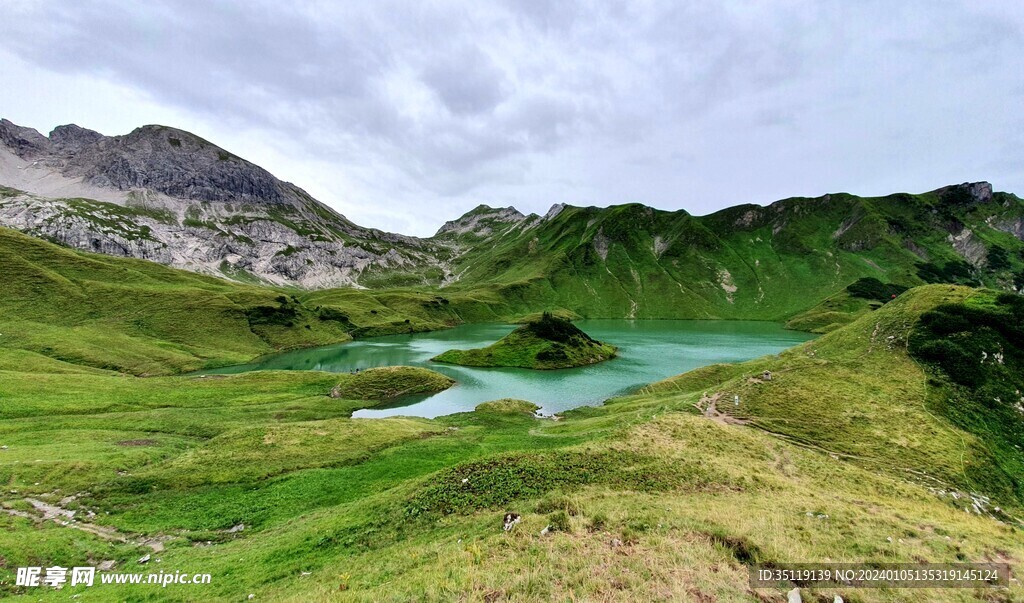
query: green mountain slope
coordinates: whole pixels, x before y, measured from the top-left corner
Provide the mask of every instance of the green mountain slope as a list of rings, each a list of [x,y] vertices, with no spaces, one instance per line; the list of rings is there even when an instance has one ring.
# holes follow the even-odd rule
[[[240,284],[174,269],[150,262],[74,251],[0,227],[0,265],[4,266],[3,292],[0,296],[0,349],[22,349],[53,359],[140,375],[165,374],[244,362],[257,356],[282,349],[340,342],[359,336],[437,329],[463,321],[448,303],[442,305],[432,293],[412,290],[375,292],[347,289],[315,293]],[[471,297],[464,302],[470,316],[477,304]]]
[[[938,488],[952,488],[996,499],[1005,507],[1022,508],[1024,496],[1020,478],[1024,452],[1024,422],[1017,405],[1019,351],[990,326],[997,321],[1007,322],[1005,329],[1017,329],[1012,313],[1020,312],[1019,296],[1001,296],[995,292],[948,285],[932,285],[911,290],[885,306],[825,336],[771,358],[703,369],[647,387],[645,393],[667,394],[679,402],[688,401],[709,415],[753,426],[803,445],[821,449],[859,464]],[[959,369],[983,376],[967,388],[929,365],[942,349],[957,341],[978,348],[948,361]],[[930,325],[954,323],[934,317],[937,311],[988,317],[987,322],[956,322],[956,338],[950,341],[943,332],[939,347]],[[1000,365],[980,353],[986,344],[991,355],[1002,349],[1011,364]],[[770,381],[763,378],[764,370],[771,373]]]
[[[513,307],[524,309],[543,305],[565,308],[590,317],[786,319],[839,292],[862,276],[910,286],[931,282],[956,282],[1010,289],[1024,283],[1024,201],[1012,195],[992,192],[986,183],[960,185],[918,195],[898,194],[876,199],[843,194],[782,200],[767,207],[738,206],[698,218],[681,211],[668,213],[637,204],[604,209],[565,207],[548,218],[529,217],[482,243],[466,242],[466,250],[454,260],[454,271],[461,279],[449,289],[492,288]]]

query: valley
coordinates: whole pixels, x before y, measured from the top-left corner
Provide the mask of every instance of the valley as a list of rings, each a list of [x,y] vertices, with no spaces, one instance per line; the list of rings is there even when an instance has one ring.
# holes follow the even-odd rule
[[[749,588],[750,566],[824,559],[836,562],[1004,562],[1016,566],[1024,556],[1024,421],[1021,289],[1024,285],[1024,201],[979,182],[874,198],[835,194],[730,208],[702,217],[632,204],[602,208],[557,205],[543,216],[481,206],[422,239],[358,227],[286,182],[193,134],[153,125],[116,138],[65,125],[46,137],[5,121],[1,125],[0,231],[0,595],[18,600],[114,600],[437,601],[604,600],[785,601],[786,590]],[[512,346],[512,362],[431,362],[445,351],[484,349],[550,314],[593,340],[616,347],[616,357],[571,368],[533,371],[547,341]],[[107,571],[211,573],[210,585],[119,585],[34,589],[15,585],[16,567],[98,565]],[[806,601],[1019,601],[1023,590],[1015,580],[1008,589],[802,589]],[[506,513],[521,520],[505,530]]]

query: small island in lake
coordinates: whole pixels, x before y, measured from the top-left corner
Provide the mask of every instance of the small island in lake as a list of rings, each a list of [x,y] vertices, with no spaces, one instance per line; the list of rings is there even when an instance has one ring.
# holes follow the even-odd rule
[[[592,364],[613,358],[616,352],[615,346],[595,340],[567,320],[545,312],[539,319],[531,321],[519,327],[496,343],[484,348],[465,350],[449,350],[433,358],[432,361],[476,367],[514,367],[536,369],[553,369],[577,367]]]

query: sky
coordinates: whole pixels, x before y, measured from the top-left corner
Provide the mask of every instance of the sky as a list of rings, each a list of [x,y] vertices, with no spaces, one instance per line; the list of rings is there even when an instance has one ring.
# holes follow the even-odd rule
[[[443,223],[481,204],[543,213],[554,203],[601,206],[635,202],[702,215],[727,206],[843,191],[862,195],[928,191],[950,183],[989,180],[996,189],[1024,194],[1024,2],[1008,1],[886,0],[618,1],[404,1],[122,0],[4,0],[0,31],[0,116],[47,133],[58,124],[73,123],[113,136],[153,122],[193,132],[289,180],[361,225],[407,234],[430,235]]]

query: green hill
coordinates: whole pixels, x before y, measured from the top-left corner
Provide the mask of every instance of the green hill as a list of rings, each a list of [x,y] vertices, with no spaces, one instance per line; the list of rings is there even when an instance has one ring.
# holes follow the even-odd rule
[[[1019,241],[1000,228],[1016,219],[1020,201],[1008,196],[982,201],[954,189],[927,195],[869,201],[839,196],[695,217],[628,206],[603,210],[571,208],[532,226],[480,218],[473,229],[452,228],[447,240],[501,234],[500,242],[455,259],[464,279],[443,289],[297,291],[232,283],[144,262],[77,252],[0,228],[0,264],[5,268],[0,314],[0,595],[54,601],[84,594],[103,600],[331,600],[784,600],[784,589],[750,590],[746,572],[754,564],[829,559],[836,562],[979,562],[1024,560],[1024,529],[1021,297],[1004,293],[1022,266]],[[441,389],[451,380],[418,368],[340,375],[309,371],[267,371],[233,375],[175,375],[184,371],[241,362],[274,350],[476,321],[515,320],[554,306],[565,316],[664,316],[791,317],[828,334],[775,356],[699,369],[608,402],[563,413],[559,421],[534,418],[529,401],[497,401],[441,418],[351,419],[352,413],[410,388]],[[204,588],[118,585],[56,590],[13,586],[15,567],[92,565],[111,560],[119,571],[150,571],[138,562],[157,540],[160,571],[213,574]],[[951,589],[805,591],[805,600],[948,601],[1020,599],[1019,584],[1004,592]],[[935,279],[987,284],[993,289],[947,284],[921,285],[892,298],[891,284],[912,285]],[[75,512],[65,523],[48,520],[32,500]],[[502,529],[506,512],[522,516],[513,530]],[[841,229],[851,208],[864,216]]]
[[[644,394],[669,395],[671,399],[687,400],[705,410],[714,398],[714,414],[756,427],[802,445],[823,449],[859,464],[921,482],[978,493],[1019,509],[1024,503],[1021,477],[1024,460],[1024,414],[1017,407],[1021,391],[1018,344],[1021,297],[950,285],[931,285],[911,290],[880,309],[818,339],[773,357],[738,364],[709,367],[646,387]],[[771,380],[761,378],[765,370],[771,372]]]
[[[866,277],[907,286],[943,282],[1007,289],[1024,286],[1024,243],[1020,239],[1024,221],[1024,201],[1012,194],[993,193],[986,183],[958,185],[916,195],[901,193],[872,199],[843,193],[778,201],[766,207],[751,205],[733,207],[705,216],[692,216],[684,211],[666,212],[635,204],[603,208],[565,207],[550,217],[532,217],[502,228],[484,242],[466,234],[463,252],[454,259],[452,272],[460,277],[445,290],[489,290],[521,314],[541,307],[561,307],[586,317],[788,319]]]
[[[0,349],[23,349],[53,359],[139,375],[160,375],[246,362],[257,356],[284,349],[341,342],[355,337],[438,329],[464,322],[460,312],[471,318],[494,316],[478,309],[486,305],[457,294],[441,303],[435,293],[417,290],[370,291],[350,289],[315,292],[245,285],[174,269],[145,261],[75,251],[0,227],[0,265],[4,266],[3,293],[0,297]]]
[[[992,385],[1019,368],[1017,350],[994,320],[1019,312],[1015,302],[988,291],[944,285],[916,288],[846,326],[777,356],[699,369],[598,407],[569,411],[558,421],[535,419],[524,401],[482,404],[476,411],[435,419],[350,419],[350,412],[393,390],[391,374],[333,375],[313,371],[259,372],[229,376],[131,377],[56,360],[20,362],[37,354],[0,349],[0,443],[1,507],[17,513],[0,515],[0,593],[59,601],[87,590],[14,587],[13,567],[87,565],[110,559],[119,571],[149,571],[137,562],[154,538],[165,548],[154,556],[163,572],[208,572],[215,578],[201,590],[203,600],[354,600],[783,600],[787,588],[752,591],[746,578],[749,566],[826,558],[836,562],[975,562],[1024,559],[1017,457],[1009,456],[1020,443],[1017,423],[996,434],[981,408],[963,406],[957,391],[999,395]],[[957,589],[804,589],[804,600],[832,600],[833,594],[864,602],[977,600],[991,592]],[[1005,364],[980,363],[966,374],[931,358],[935,334],[959,343],[968,357],[1002,344]],[[87,592],[106,601],[153,597],[152,585],[104,585]],[[69,525],[44,521],[27,498],[77,511]],[[193,587],[160,589],[162,600],[195,599]],[[506,512],[522,516],[508,533],[501,525]],[[1010,601],[1020,593],[1017,585],[1004,592]]]
[[[616,348],[611,345],[597,341],[573,325],[570,321],[545,312],[541,317],[517,328],[499,341],[485,348],[466,350],[449,350],[433,358],[432,361],[478,367],[514,367],[536,369],[552,369],[567,368],[594,364],[614,357]]]

